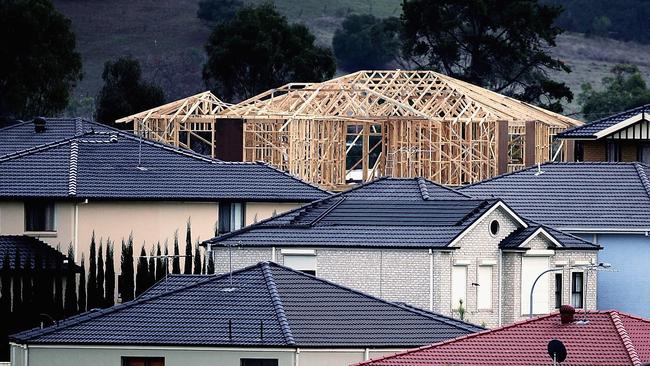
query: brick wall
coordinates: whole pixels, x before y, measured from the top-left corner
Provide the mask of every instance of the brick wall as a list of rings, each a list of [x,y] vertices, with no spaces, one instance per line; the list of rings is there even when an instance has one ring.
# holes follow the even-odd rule
[[[584,151],[583,160],[586,161],[595,162],[599,162],[606,161],[606,145],[604,141],[583,141],[583,153]]]

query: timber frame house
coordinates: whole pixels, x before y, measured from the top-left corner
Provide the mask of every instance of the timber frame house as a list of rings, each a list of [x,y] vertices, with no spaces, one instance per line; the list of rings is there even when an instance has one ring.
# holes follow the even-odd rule
[[[368,181],[382,176],[403,177],[421,176],[442,184],[452,186],[475,182],[524,167],[573,155],[570,144],[562,145],[554,144],[554,136],[569,127],[580,126],[581,122],[432,71],[386,71],[360,71],[320,83],[291,83],[268,91],[235,105],[229,106],[215,98],[208,110],[211,114],[199,115],[199,108],[189,108],[195,96],[158,108],[162,109],[175,103],[184,107],[162,113],[152,110],[121,119],[116,122],[136,121],[134,131],[149,138],[160,139],[176,146],[189,147],[189,143],[178,137],[196,132],[190,121],[206,119],[206,124],[195,125],[202,128],[212,122],[211,132],[214,137],[220,123],[230,126],[238,124],[239,132],[222,139],[232,145],[233,140],[238,141],[236,161],[264,161],[308,181],[330,190],[344,189],[347,183]],[[216,138],[201,140],[210,146],[213,157],[221,158],[217,152],[220,138],[218,132]],[[155,121],[155,128],[140,121]]]

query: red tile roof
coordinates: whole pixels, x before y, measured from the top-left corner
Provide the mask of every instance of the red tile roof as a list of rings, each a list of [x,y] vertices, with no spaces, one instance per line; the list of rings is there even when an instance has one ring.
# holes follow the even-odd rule
[[[552,361],[547,352],[548,341],[558,339],[563,342],[567,350],[567,357],[561,366],[626,365],[640,365],[645,362],[650,362],[650,320],[637,317],[615,311],[591,311],[586,314],[582,312],[577,312],[573,323],[561,324],[559,312],[555,312],[551,314],[435,344],[360,363],[357,365],[376,366],[412,366],[416,365],[439,366],[462,366],[519,365],[524,366],[551,365]]]

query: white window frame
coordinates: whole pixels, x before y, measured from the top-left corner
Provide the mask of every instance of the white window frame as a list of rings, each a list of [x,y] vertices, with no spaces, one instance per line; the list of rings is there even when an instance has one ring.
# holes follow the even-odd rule
[[[314,276],[318,274],[317,265],[317,259],[315,250],[305,249],[282,249],[281,253],[283,257],[283,263],[285,266],[301,272],[309,271],[313,271]],[[295,263],[290,263],[293,261]]]

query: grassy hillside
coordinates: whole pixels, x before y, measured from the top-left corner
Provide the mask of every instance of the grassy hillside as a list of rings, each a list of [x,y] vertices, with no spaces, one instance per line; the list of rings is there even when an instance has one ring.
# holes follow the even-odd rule
[[[146,78],[164,87],[167,99],[172,100],[204,90],[201,73],[205,58],[203,47],[211,31],[196,18],[198,0],[53,0],[57,8],[72,20],[74,30],[77,35],[77,46],[82,55],[84,64],[84,79],[75,91],[76,99],[94,97],[102,84],[101,74],[105,60],[125,55],[134,56],[141,61]],[[558,46],[551,51],[573,68],[572,74],[559,76],[568,83],[576,95],[585,81],[598,83],[614,64],[624,62],[636,63],[650,80],[650,46],[604,39],[590,39],[578,34],[567,34],[560,37]],[[304,23],[316,34],[319,43],[329,46],[334,32],[344,17],[351,12],[370,13],[382,17],[400,14],[400,0],[276,0],[276,5],[291,21]],[[87,104],[85,108],[70,110],[71,114],[90,115],[93,105]],[[578,108],[575,102],[567,107],[567,113],[575,112]],[[263,0],[249,0],[256,3]]]

